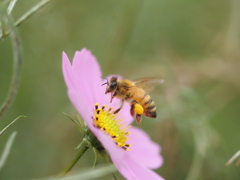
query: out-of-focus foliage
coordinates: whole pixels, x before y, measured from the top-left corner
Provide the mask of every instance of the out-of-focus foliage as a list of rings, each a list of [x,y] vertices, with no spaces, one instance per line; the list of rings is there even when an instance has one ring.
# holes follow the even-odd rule
[[[187,0],[152,0],[148,1],[138,0],[129,1],[125,0],[116,1],[108,0],[81,0],[54,0],[25,22],[19,28],[24,50],[24,63],[22,69],[21,82],[17,97],[11,108],[0,121],[0,129],[2,129],[19,115],[23,114],[28,117],[17,123],[11,128],[18,131],[17,135],[6,163],[0,172],[1,179],[29,179],[56,175],[70,162],[77,153],[74,148],[78,145],[82,138],[74,124],[66,118],[62,111],[75,117],[75,111],[68,99],[61,69],[61,55],[64,50],[72,58],[75,51],[85,47],[91,50],[98,60],[103,70],[103,75],[120,74],[126,78],[132,79],[147,76],[157,76],[164,79],[165,83],[159,87],[151,94],[158,108],[158,117],[154,119],[144,118],[141,126],[162,148],[162,154],[165,161],[163,167],[155,171],[167,179],[209,179],[213,180],[226,179],[240,179],[240,169],[233,164],[228,167],[224,165],[233,154],[240,149],[239,137],[240,117],[240,51],[240,0],[230,0],[195,1]],[[12,49],[9,36],[0,45],[0,102],[4,101],[9,87],[12,71]],[[40,1],[17,1],[12,13],[15,20]],[[89,151],[77,164],[72,171],[92,166],[94,161],[93,152]],[[11,132],[9,130],[0,139],[1,150]],[[101,179],[114,179],[110,174]],[[121,175],[115,174],[120,179]]]
[[[7,141],[5,146],[3,150],[2,149],[2,153],[0,159],[0,169],[3,167],[7,160],[7,158],[10,152],[12,144],[14,140],[17,133],[16,131],[12,133]]]

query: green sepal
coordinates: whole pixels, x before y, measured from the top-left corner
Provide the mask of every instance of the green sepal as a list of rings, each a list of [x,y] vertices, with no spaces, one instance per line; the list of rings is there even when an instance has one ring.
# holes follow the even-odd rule
[[[83,141],[89,146],[87,147],[92,147],[91,142],[87,139],[85,138],[84,137],[82,141]],[[74,149],[78,149],[82,146],[82,142],[81,143]]]
[[[85,152],[87,149],[92,147],[95,157],[93,165],[93,169],[98,164],[100,157],[109,165],[112,165],[112,163],[111,159],[109,155],[104,148],[100,142],[97,138],[86,125],[85,123],[79,115],[77,114],[78,121],[76,121],[70,117],[70,116],[65,113],[64,114],[76,125],[80,132],[84,134],[84,137],[82,141],[75,149],[80,149],[80,152],[68,166],[65,170],[60,173],[59,176],[60,177],[64,176],[68,171],[70,171],[75,164],[81,157]],[[116,176],[112,173],[112,177],[113,176],[115,180],[117,180]]]
[[[74,149],[79,149],[81,147],[81,143],[79,143],[79,145]]]
[[[83,120],[79,115],[77,112],[77,115],[76,115],[79,123],[82,128],[86,127],[87,126],[85,122]]]
[[[98,150],[94,147],[92,148],[95,156],[94,161],[93,168],[95,168],[99,161],[100,154],[99,154]]]
[[[80,124],[69,116],[69,115],[64,112],[62,113],[67,116],[77,127],[79,131],[83,134],[84,134],[84,131],[82,126],[80,125],[82,124]]]
[[[106,150],[104,149],[99,150],[98,148],[98,152],[100,156],[106,163],[110,165],[111,163],[112,165],[112,162],[110,156]]]
[[[99,153],[99,154],[104,161],[109,165],[113,164],[111,159],[110,156],[105,149],[97,152]],[[115,176],[113,172],[112,175],[113,176],[115,180],[117,180],[116,176]]]

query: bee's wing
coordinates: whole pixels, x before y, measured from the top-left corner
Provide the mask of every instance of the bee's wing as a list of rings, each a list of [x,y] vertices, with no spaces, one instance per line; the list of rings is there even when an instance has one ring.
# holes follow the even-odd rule
[[[165,80],[154,77],[144,77],[146,78],[141,78],[133,80],[132,80],[135,84],[136,87],[144,89],[147,93],[148,93],[154,89],[154,87],[159,85],[163,83],[164,81]]]

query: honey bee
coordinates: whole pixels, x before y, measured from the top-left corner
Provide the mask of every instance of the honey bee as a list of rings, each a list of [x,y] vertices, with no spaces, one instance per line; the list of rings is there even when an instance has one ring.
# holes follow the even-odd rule
[[[114,97],[121,99],[121,105],[118,109],[114,111],[114,113],[118,113],[121,109],[122,108],[125,101],[130,103],[131,107],[130,112],[133,117],[134,117],[139,128],[140,128],[140,124],[142,120],[142,114],[143,114],[147,117],[151,118],[155,118],[157,117],[155,104],[148,93],[156,86],[161,84],[165,81],[164,80],[152,77],[149,77],[137,79],[132,81],[125,79],[119,79],[116,77],[111,77],[110,80],[103,84],[102,85],[108,84],[107,85],[105,94],[111,93],[111,99],[110,101],[111,103]]]

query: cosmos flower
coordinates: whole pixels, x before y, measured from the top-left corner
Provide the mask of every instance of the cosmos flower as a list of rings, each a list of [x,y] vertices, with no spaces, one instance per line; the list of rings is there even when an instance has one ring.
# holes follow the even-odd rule
[[[68,95],[72,103],[87,125],[88,127],[97,138],[110,156],[112,161],[118,170],[126,179],[135,180],[160,180],[164,179],[152,170],[160,167],[163,163],[163,159],[160,153],[160,148],[158,144],[154,143],[144,131],[138,128],[129,126],[134,121],[130,114],[130,106],[126,103],[118,114],[114,114],[113,111],[120,107],[120,100],[115,98],[110,104],[110,94],[105,95],[106,86],[101,86],[104,82],[101,77],[102,77],[101,70],[96,58],[92,55],[90,51],[85,48],[75,53],[72,64],[70,62],[66,54],[63,52],[62,58],[63,60],[62,65],[64,77],[68,90]]]

